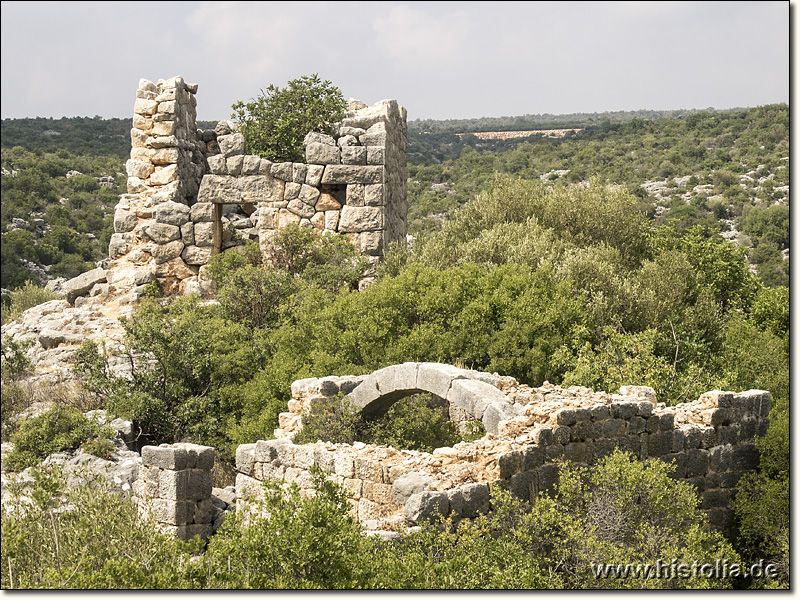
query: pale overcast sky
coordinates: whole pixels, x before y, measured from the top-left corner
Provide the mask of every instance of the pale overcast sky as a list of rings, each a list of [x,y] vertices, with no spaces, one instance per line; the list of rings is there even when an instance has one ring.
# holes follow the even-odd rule
[[[140,77],[155,81],[178,75],[198,85],[198,120],[230,119],[232,103],[257,96],[261,88],[315,73],[339,86],[346,98],[357,98],[370,104],[385,98],[395,98],[408,109],[408,118],[442,119],[647,109],[730,108],[789,102],[790,2],[717,2],[221,2],[38,2],[2,1],[2,118],[84,116],[130,118]]]

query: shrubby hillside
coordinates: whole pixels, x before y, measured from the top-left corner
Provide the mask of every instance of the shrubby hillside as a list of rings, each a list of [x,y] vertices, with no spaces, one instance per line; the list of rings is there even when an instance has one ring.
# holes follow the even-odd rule
[[[462,136],[458,155],[445,155],[450,133],[431,133],[427,148],[413,135],[410,149],[413,246],[390,248],[376,282],[360,293],[352,288],[359,272],[352,246],[290,226],[275,239],[282,262],[266,268],[256,246],[215,256],[208,268],[217,303],[195,297],[161,298],[155,285],[124,325],[132,373],[122,378],[109,369],[104,349],[88,342],[81,347],[74,369],[96,406],[132,421],[140,434],[151,443],[188,441],[215,446],[222,462],[231,462],[237,445],[270,438],[288,401],[292,380],[334,374],[358,374],[405,361],[443,362],[510,375],[527,384],[579,385],[611,391],[630,383],[654,387],[660,400],[675,405],[710,389],[765,389],[773,395],[769,432],[758,441],[761,469],[741,481],[736,501],[737,530],[727,539],[709,529],[692,490],[674,483],[662,464],[641,465],[617,454],[589,471],[564,466],[557,496],[527,506],[499,494],[487,519],[410,533],[399,546],[372,544],[348,518],[341,492],[320,481],[314,498],[272,494],[272,520],[248,529],[235,520],[194,560],[200,549],[147,535],[113,496],[89,492],[84,503],[139,543],[111,547],[80,509],[73,517],[57,517],[48,499],[59,484],[50,473],[39,476],[39,500],[29,519],[3,517],[3,547],[11,559],[2,565],[3,587],[22,580],[30,587],[459,587],[621,587],[632,582],[593,579],[586,566],[601,555],[622,563],[691,558],[774,562],[781,565],[779,584],[788,585],[789,344],[788,247],[788,128],[788,107],[774,106],[733,112],[623,119],[588,125],[576,137],[483,143]],[[25,167],[59,183],[45,198],[84,193],[86,206],[114,206],[102,190],[75,191],[62,171],[78,155],[41,154],[42,162],[58,166],[43,171],[31,150],[3,149],[4,266],[6,241],[6,185],[13,191],[11,205],[61,206],[15,187]],[[22,347],[3,344],[3,439],[24,441],[11,418],[31,402],[16,378],[26,370]],[[453,432],[432,425],[428,411],[395,414],[394,431],[409,432],[392,442],[436,448]],[[97,157],[83,164],[86,187],[112,165]],[[764,582],[686,580],[679,587],[760,585]],[[48,223],[19,246],[35,252],[55,224]],[[328,415],[318,432],[351,424],[339,415]],[[56,528],[65,533],[61,557],[49,550]],[[598,527],[599,513],[618,516],[618,528]],[[39,459],[28,444],[28,454],[11,461]],[[43,432],[26,430],[24,440],[38,439]],[[646,585],[676,585],[664,579]]]

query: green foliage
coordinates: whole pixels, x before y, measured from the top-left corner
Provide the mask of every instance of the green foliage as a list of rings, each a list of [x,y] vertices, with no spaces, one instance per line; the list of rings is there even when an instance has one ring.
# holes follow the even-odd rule
[[[43,287],[41,287],[27,280],[23,285],[10,294],[10,302],[8,308],[3,303],[2,312],[2,323],[4,324],[21,316],[24,311],[30,308],[52,300],[61,299],[61,296]]]
[[[57,407],[48,410],[40,415],[24,420],[11,438],[13,449],[4,460],[4,468],[17,471],[36,464],[47,456],[55,452],[75,450],[85,442],[102,438],[113,437],[113,431],[110,427],[101,425],[85,416],[77,409],[66,407]],[[99,449],[98,442],[94,442],[94,447]]]
[[[380,445],[388,445],[398,449],[407,449],[431,452],[438,447],[451,446],[462,440],[455,422],[449,421],[441,406],[436,406],[429,394],[407,396],[393,404],[384,414],[368,419],[362,417],[356,408],[343,398],[330,398],[314,403],[309,413],[303,417],[303,427],[293,438],[294,443],[312,443],[318,440],[351,444],[356,441]]]
[[[140,513],[131,498],[123,496],[96,475],[84,474],[84,483],[65,491],[63,478],[57,470],[34,469],[34,481],[30,495],[34,500],[33,504],[24,500],[24,490],[11,487],[11,497],[4,501],[4,506],[14,508],[2,511],[2,536],[3,560],[0,566],[0,579],[3,589],[101,589],[178,588],[183,586],[185,566],[192,552],[199,550],[198,544],[184,544],[167,535],[158,533],[153,522]]]
[[[301,277],[307,282],[330,291],[337,291],[341,289],[355,289],[357,284],[368,264],[366,259],[358,256],[352,243],[343,235],[321,235],[312,228],[290,224],[276,232],[270,241],[270,263],[276,268]]]
[[[255,99],[248,102],[238,101],[233,106],[233,117],[239,121],[239,130],[244,137],[248,152],[255,154],[276,162],[304,162],[303,141],[308,132],[331,133],[331,126],[344,117],[347,104],[339,89],[329,81],[323,81],[315,74],[289,81],[285,89],[270,85]]]

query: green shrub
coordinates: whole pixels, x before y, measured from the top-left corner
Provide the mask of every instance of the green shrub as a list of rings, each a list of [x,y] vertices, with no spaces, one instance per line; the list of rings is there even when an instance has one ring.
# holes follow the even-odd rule
[[[20,288],[11,292],[11,297],[10,304],[6,310],[5,303],[2,309],[3,312],[1,321],[4,324],[10,320],[18,318],[25,310],[43,303],[62,298],[57,294],[47,289],[39,286],[27,280]]]
[[[54,452],[75,450],[87,441],[100,437],[107,438],[113,437],[114,433],[110,426],[101,425],[96,421],[89,419],[76,409],[65,407],[57,407],[46,411],[40,415],[24,420],[11,438],[13,449],[4,460],[4,468],[17,471],[36,464]]]
[[[293,437],[294,443],[312,443],[318,440],[351,444],[356,441],[380,445],[389,445],[395,448],[430,452],[437,447],[451,446],[462,440],[457,424],[448,420],[443,408],[433,401],[430,394],[417,394],[402,399],[393,404],[384,414],[369,418],[362,417],[359,411],[344,397],[324,399],[314,402],[309,413],[303,416],[303,428]]]
[[[153,521],[141,514],[131,498],[122,495],[97,475],[84,474],[82,484],[66,490],[63,478],[57,470],[40,468],[33,471],[34,481],[30,493],[33,503],[24,500],[24,490],[10,486],[10,498],[4,498],[4,509],[1,514],[3,559],[0,563],[0,583],[3,589],[102,589],[177,588],[187,585],[186,567],[192,554],[200,549],[200,543],[185,544],[168,535],[157,532]]]
[[[237,119],[249,153],[255,154],[276,162],[304,162],[303,141],[308,132],[332,133],[332,126],[344,117],[347,104],[339,89],[329,81],[323,81],[315,74],[289,81],[285,89],[270,85],[255,99],[248,102],[238,101],[233,106],[233,118]]]

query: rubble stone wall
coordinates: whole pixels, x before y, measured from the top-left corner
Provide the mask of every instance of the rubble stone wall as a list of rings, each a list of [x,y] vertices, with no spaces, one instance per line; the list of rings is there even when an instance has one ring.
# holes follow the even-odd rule
[[[202,291],[201,269],[214,253],[215,205],[221,205],[218,249],[224,250],[256,239],[268,257],[273,232],[291,223],[314,228],[320,232],[345,234],[369,263],[361,286],[369,284],[389,242],[405,243],[407,230],[406,165],[407,135],[405,109],[394,100],[383,100],[371,107],[351,99],[345,119],[333,126],[332,135],[311,132],[305,139],[306,163],[276,163],[245,153],[244,138],[230,121],[222,121],[212,130],[196,129],[196,84],[187,84],[180,76],[164,81],[139,80],[131,132],[131,157],[126,164],[128,193],[123,195],[115,209],[114,232],[109,247],[110,265],[99,288],[86,294],[128,293],[156,279],[166,293]]]
[[[295,381],[288,413],[283,413],[276,439],[241,445],[237,451],[237,495],[243,507],[249,494],[257,497],[261,480],[297,483],[303,490],[312,488],[310,470],[316,466],[348,492],[353,515],[372,529],[393,529],[399,524],[413,524],[430,518],[436,513],[465,519],[488,510],[490,491],[496,486],[506,488],[522,499],[531,500],[541,491],[551,490],[558,480],[558,460],[567,459],[577,464],[592,465],[618,448],[642,459],[655,458],[674,464],[673,477],[694,485],[712,524],[724,530],[731,525],[730,499],[741,474],[756,468],[759,461],[753,438],[767,432],[770,394],[756,389],[740,393],[717,391],[705,392],[697,401],[669,407],[657,402],[652,388],[623,386],[618,395],[577,387],[565,389],[546,383],[538,389],[519,384],[512,378],[427,363],[408,363],[396,366],[436,375],[451,405],[459,401],[460,390],[481,382],[495,390],[478,407],[473,403],[473,417],[491,410],[496,393],[505,397],[506,412],[498,417],[496,431],[472,442],[464,442],[428,453],[364,444],[293,444],[290,436],[302,426],[302,416],[314,401],[342,393],[357,401],[359,388],[373,376],[328,377]],[[399,388],[385,387],[385,394],[399,398]],[[420,385],[406,391],[417,393]]]

